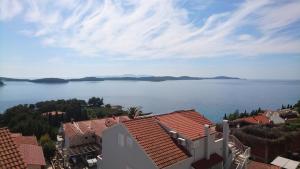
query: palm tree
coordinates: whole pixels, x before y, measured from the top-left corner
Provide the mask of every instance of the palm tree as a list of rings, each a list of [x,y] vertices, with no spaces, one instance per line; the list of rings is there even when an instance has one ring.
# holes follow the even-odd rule
[[[129,107],[127,110],[129,118],[133,119],[141,115],[142,115],[143,112],[141,111],[141,107]]]

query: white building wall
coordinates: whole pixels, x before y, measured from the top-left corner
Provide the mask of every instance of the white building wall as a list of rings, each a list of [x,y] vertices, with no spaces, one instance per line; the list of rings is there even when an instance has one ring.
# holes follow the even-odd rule
[[[124,124],[118,124],[108,129],[103,132],[102,141],[102,147],[103,159],[102,164],[104,165],[97,168],[106,169],[158,169],[154,163],[145,153],[138,143],[131,136],[123,125]],[[119,135],[124,135],[123,146],[118,140]]]

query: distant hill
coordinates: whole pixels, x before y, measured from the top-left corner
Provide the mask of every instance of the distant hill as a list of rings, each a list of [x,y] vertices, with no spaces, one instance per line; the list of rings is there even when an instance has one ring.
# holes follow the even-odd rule
[[[12,78],[0,77],[0,80],[3,81],[30,81],[30,79],[24,79]]]
[[[175,80],[197,80],[214,79],[218,80],[219,79],[239,79],[241,78],[224,76],[208,77],[199,77],[181,76],[177,77],[173,76],[141,76],[143,77],[135,76],[137,77],[132,76],[128,77],[122,77],[124,76],[120,77],[92,77],[74,78],[70,79],[52,78],[44,78],[31,80],[29,79],[18,79],[10,78],[0,77],[0,80],[7,81],[26,81],[36,83],[65,83],[70,82],[89,81],[150,81],[155,82]]]
[[[69,81],[64,79],[56,78],[44,78],[40,79],[30,80],[30,82],[39,83],[68,83]]]

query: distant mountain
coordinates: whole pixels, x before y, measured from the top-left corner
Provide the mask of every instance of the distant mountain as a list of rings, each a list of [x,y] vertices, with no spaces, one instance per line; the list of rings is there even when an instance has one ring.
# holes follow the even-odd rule
[[[85,77],[83,78],[73,79],[69,79],[69,81],[104,81],[102,79],[104,78],[92,77]]]
[[[18,79],[10,78],[0,77],[0,80],[7,81],[26,81],[36,83],[65,83],[69,82],[86,81],[150,81],[155,82],[175,80],[195,80],[214,79],[239,79],[241,78],[233,77],[222,76],[210,77],[199,77],[181,76],[177,77],[171,76],[123,76],[125,77],[122,76],[118,77],[93,77],[75,78],[71,79],[51,78],[44,78],[31,80],[29,79]]]
[[[30,82],[39,83],[68,83],[69,81],[64,79],[56,78],[44,78],[40,79],[30,80]]]
[[[215,76],[217,77],[207,78],[208,79],[241,79],[236,77],[220,76]]]
[[[12,78],[0,77],[0,80],[5,81],[30,81],[30,79],[24,79]]]

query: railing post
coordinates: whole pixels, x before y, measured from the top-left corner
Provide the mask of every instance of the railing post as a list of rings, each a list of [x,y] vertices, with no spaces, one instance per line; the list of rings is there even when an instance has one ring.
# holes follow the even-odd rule
[[[223,120],[223,154],[224,164],[227,164],[229,151],[228,149],[228,145],[229,131],[228,120]]]

